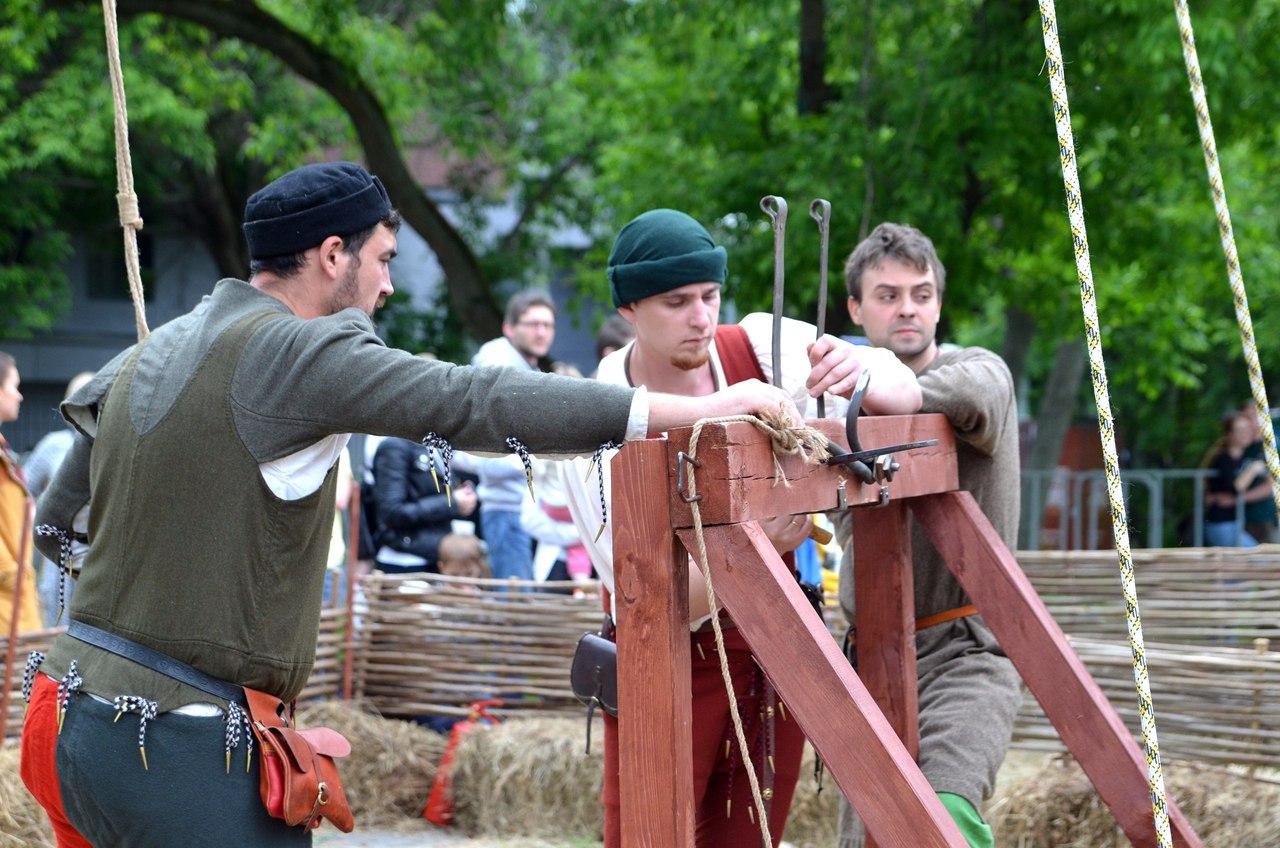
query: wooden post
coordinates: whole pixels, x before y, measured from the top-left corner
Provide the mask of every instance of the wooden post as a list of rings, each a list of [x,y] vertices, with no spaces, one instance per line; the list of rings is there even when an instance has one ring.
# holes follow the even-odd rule
[[[632,441],[622,449],[612,464],[614,562],[618,649],[619,746],[622,848],[694,848],[695,822],[693,804],[690,640],[688,602],[688,557],[670,529],[668,498],[676,487],[667,474],[665,440]]]
[[[915,515],[998,640],[1133,845],[1157,846],[1145,756],[1054,620],[1014,558],[968,492],[952,492],[913,499],[910,505]],[[1168,798],[1169,821],[1175,845],[1199,848],[1203,845],[1176,804]]]
[[[880,508],[863,508],[852,510],[855,565],[855,596],[858,675],[913,758],[919,754],[917,673],[914,639],[914,585],[909,526],[905,502],[897,501]]]

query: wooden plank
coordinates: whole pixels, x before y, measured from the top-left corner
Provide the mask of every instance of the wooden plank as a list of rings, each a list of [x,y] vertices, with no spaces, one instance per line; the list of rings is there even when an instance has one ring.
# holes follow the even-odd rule
[[[915,499],[911,504],[912,510],[970,598],[977,605],[1002,646],[1133,845],[1157,846],[1145,757],[1004,544],[969,492],[954,492]],[[1203,844],[1171,798],[1167,804],[1174,845],[1200,848]]]
[[[702,495],[700,509],[704,525],[748,522],[778,515],[827,511],[838,507],[841,485],[848,505],[878,503],[881,485],[860,483],[850,471],[837,466],[806,466],[801,457],[783,457],[780,463],[790,487],[774,478],[774,458],[768,435],[748,422],[703,425],[698,444],[697,492]],[[942,414],[905,416],[862,416],[858,429],[863,449],[937,438],[939,445],[895,454],[901,468],[887,486],[892,499],[957,489],[954,434]],[[669,480],[678,481],[678,452],[687,452],[693,428],[671,430],[666,446]],[[847,447],[843,422],[831,419],[806,421],[844,451]],[[692,527],[691,510],[679,497],[670,498],[670,527]]]
[[[858,675],[913,758],[918,757],[919,745],[917,677],[915,645],[914,578],[906,502],[893,501],[882,508],[861,508],[852,511],[855,563],[855,605],[857,620]]]
[[[691,761],[692,737],[690,643],[687,582],[688,556],[676,541],[669,525],[667,502],[674,481],[667,478],[665,440],[648,440],[628,443],[612,462],[615,593],[618,623],[619,744],[622,848],[650,847],[693,848],[695,826]]]
[[[966,842],[908,752],[828,633],[758,523],[703,528],[715,591],[751,647],[753,653],[845,795],[864,820],[869,834],[883,846],[911,846],[915,848],[965,848]],[[697,550],[695,530],[678,531],[686,548]]]

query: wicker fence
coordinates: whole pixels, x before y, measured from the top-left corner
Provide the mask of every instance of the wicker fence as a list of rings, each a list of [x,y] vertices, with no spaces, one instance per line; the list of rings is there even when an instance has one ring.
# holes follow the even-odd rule
[[[500,715],[539,715],[582,710],[568,689],[568,667],[579,635],[600,625],[600,598],[527,591],[529,584],[374,574],[363,582],[351,652],[350,690],[388,715],[459,716],[473,701],[495,697],[504,700]],[[1162,752],[1166,758],[1276,766],[1280,761],[1280,655],[1254,641],[1280,639],[1280,547],[1253,549],[1154,549],[1135,552],[1135,569]],[[1111,552],[1020,552],[1019,561],[1094,676],[1136,735],[1136,699],[1115,555]],[[315,669],[302,698],[341,697],[346,666],[346,614],[331,608],[322,615]],[[1061,747],[1056,734],[1029,695],[1014,732],[1016,746],[1046,749]],[[7,734],[19,732],[23,705],[20,695],[21,667],[29,650],[43,648],[57,630],[22,636],[17,651]],[[828,622],[839,631],[838,611],[829,608]]]

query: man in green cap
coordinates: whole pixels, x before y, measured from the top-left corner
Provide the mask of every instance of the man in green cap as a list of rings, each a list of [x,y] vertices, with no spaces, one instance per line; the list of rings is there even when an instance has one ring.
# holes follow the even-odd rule
[[[772,379],[772,316],[753,313],[737,325],[718,326],[722,287],[727,275],[727,253],[695,219],[676,210],[658,209],[641,214],[619,232],[607,265],[613,304],[635,330],[635,340],[601,360],[598,381],[700,398],[750,376]],[[720,612],[728,659],[751,753],[745,762],[736,743],[725,745],[734,735],[701,572],[691,564],[689,596],[691,636],[694,804],[698,846],[760,844],[760,828],[748,811],[753,806],[746,769],[767,770],[772,783],[769,824],[774,845],[780,840],[798,775],[804,737],[793,717],[779,709],[771,729],[759,714],[772,693],[732,620]],[[921,398],[913,374],[888,351],[856,346],[827,335],[815,340],[814,326],[784,318],[780,366],[782,387],[808,417],[814,417],[817,397],[828,394],[827,411],[842,418],[857,380],[864,368],[875,373],[862,405],[871,413],[904,414],[916,412]],[[601,579],[612,593],[614,577],[610,526],[597,538],[602,512],[595,480],[585,485],[582,468],[564,473],[570,508]],[[617,722],[605,717],[605,847],[620,846]],[[760,523],[780,554],[790,553],[807,538],[813,524],[809,517],[783,515]],[[599,464],[606,477],[603,491],[610,492],[607,461]]]

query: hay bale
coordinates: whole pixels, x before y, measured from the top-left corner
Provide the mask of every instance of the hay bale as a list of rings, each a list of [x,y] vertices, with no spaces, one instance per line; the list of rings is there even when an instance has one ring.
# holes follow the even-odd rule
[[[0,747],[0,848],[53,848],[55,842],[51,826],[44,811],[26,789],[19,776],[19,749],[16,744]]]
[[[472,834],[554,838],[601,838],[603,816],[600,798],[603,770],[603,725],[598,719],[592,729],[591,755],[584,754],[585,723],[582,718],[517,718],[467,734],[455,753],[453,777],[455,823]]]
[[[985,815],[993,829],[997,845],[1024,848],[1116,848],[1130,844],[1078,765],[1068,758],[1057,758],[1031,777],[1012,784],[989,803]],[[1175,799],[1199,837],[1207,845],[1228,845],[1234,848],[1269,848],[1280,843],[1280,786],[1253,780],[1241,774],[1184,763],[1165,768],[1167,794]]]
[[[820,785],[814,776],[815,754],[811,746],[806,744],[798,780],[783,839],[797,848],[829,848],[837,843],[837,822],[841,790],[830,773],[823,770]]]
[[[340,762],[340,770],[347,798],[359,828],[419,826],[425,801],[447,742],[442,735],[408,721],[384,718],[358,702],[327,701],[303,706],[298,713],[299,727],[327,726],[341,732],[352,744],[352,754]]]

